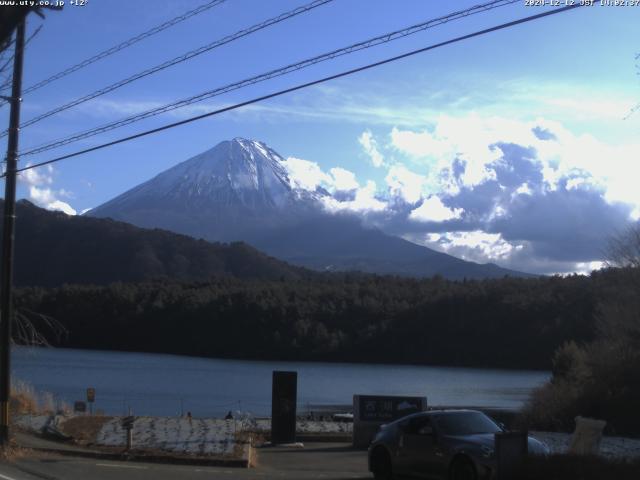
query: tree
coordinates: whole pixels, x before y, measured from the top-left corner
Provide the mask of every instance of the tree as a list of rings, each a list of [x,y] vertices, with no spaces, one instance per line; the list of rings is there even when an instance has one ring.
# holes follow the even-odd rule
[[[606,262],[609,267],[625,267],[640,268],[640,223],[636,223],[620,233],[611,237],[610,238],[605,252],[607,257]]]

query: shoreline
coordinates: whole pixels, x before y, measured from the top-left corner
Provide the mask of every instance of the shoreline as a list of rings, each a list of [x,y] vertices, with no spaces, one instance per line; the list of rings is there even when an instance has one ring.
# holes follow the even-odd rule
[[[503,367],[459,364],[458,365],[431,363],[371,362],[364,360],[353,360],[349,361],[341,360],[331,360],[287,359],[231,357],[202,356],[185,354],[149,351],[83,348],[73,347],[13,345],[13,349],[18,348],[28,350],[61,350],[79,352],[98,352],[104,354],[154,355],[180,358],[253,363],[262,363],[266,362],[273,363],[291,364],[295,363],[319,365],[325,364],[330,365],[361,365],[387,367],[418,367],[459,370],[466,369],[502,372],[520,372],[543,373],[551,374],[551,370],[547,368],[533,368]]]

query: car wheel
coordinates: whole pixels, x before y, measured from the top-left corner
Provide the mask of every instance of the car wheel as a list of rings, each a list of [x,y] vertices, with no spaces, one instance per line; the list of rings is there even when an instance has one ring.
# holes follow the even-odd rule
[[[450,480],[477,480],[477,473],[474,465],[468,458],[464,457],[457,457],[454,461],[451,467],[449,476]]]
[[[372,461],[372,470],[373,476],[375,480],[393,480],[393,475],[392,468],[391,459],[389,455],[384,449],[379,449],[375,451]]]

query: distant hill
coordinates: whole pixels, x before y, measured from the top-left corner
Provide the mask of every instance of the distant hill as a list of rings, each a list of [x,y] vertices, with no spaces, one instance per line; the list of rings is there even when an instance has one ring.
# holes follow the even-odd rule
[[[439,275],[449,279],[470,279],[499,278],[506,275],[518,277],[533,276],[524,273],[502,268],[494,264],[480,264],[463,260],[363,226],[360,219],[352,215],[327,213],[322,206],[322,200],[330,194],[322,188],[311,191],[294,187],[283,164],[283,157],[262,142],[238,138],[220,144],[179,164],[88,212],[87,216],[112,218],[148,228],[161,228],[213,241],[243,241],[268,254],[290,263],[322,271],[352,271],[420,277]]]
[[[56,286],[66,283],[89,284],[107,284],[114,281],[133,282],[157,278],[193,280],[207,279],[216,276],[228,276],[241,279],[294,280],[307,276],[311,273],[270,257],[245,244],[239,242],[228,244],[213,243],[166,231],[144,229],[110,219],[70,216],[63,213],[44,210],[23,199],[18,202],[17,209],[14,278],[17,286]],[[5,201],[0,199],[0,209]]]

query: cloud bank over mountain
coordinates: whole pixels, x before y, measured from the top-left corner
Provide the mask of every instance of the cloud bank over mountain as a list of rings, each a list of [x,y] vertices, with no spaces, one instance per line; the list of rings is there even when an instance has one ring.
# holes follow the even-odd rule
[[[54,210],[61,211],[69,215],[76,215],[76,210],[67,202],[60,199],[62,198],[72,198],[73,195],[65,189],[57,189],[53,188],[54,179],[53,176],[54,170],[51,164],[41,168],[25,170],[19,174],[18,179],[28,190],[29,199],[38,205],[49,210]]]
[[[358,139],[365,159],[380,172],[383,182],[362,178],[343,168],[322,169],[317,162],[296,158],[287,158],[285,165],[293,182],[298,186],[312,190],[323,188],[332,194],[323,200],[327,211],[352,212],[362,217],[366,223],[420,244],[472,261],[496,263],[507,268],[540,273],[586,272],[601,266],[607,237],[640,218],[640,197],[631,171],[640,157],[640,144],[607,144],[591,135],[573,133],[559,123],[541,119],[529,122],[471,114],[464,116],[440,116],[434,124],[422,129],[392,127],[387,133],[376,135],[366,129]]]
[[[541,118],[529,121],[473,113],[441,116],[425,122],[423,128],[413,125],[379,127],[375,132],[365,128],[354,140],[361,150],[359,161],[365,163],[358,174],[342,165],[331,165],[331,158],[305,159],[293,156],[281,161],[287,172],[291,187],[317,193],[326,211],[334,213],[351,213],[385,232],[460,258],[480,263],[492,262],[509,269],[538,273],[588,272],[602,265],[607,237],[640,220],[640,198],[633,173],[640,156],[640,143],[605,142],[592,134],[575,133],[559,122]],[[69,204],[70,192],[53,187],[53,169],[24,172],[21,177],[31,200],[43,207],[75,214],[74,208]]]

